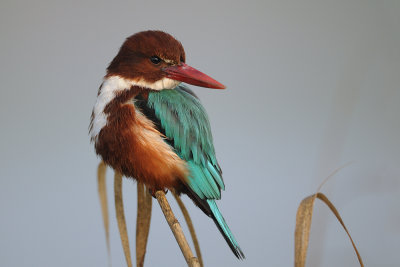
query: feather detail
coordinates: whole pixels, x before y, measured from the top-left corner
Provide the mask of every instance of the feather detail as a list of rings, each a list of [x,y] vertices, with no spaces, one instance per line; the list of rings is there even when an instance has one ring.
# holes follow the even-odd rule
[[[221,171],[217,163],[209,121],[206,112],[197,97],[186,88],[187,87],[179,86],[173,90],[151,91],[148,96],[146,107],[154,112],[154,115],[159,122],[159,126],[167,137],[171,142],[177,154],[188,163],[188,167],[190,171],[189,177],[185,182],[200,198],[207,199],[220,199],[221,195],[220,190],[224,189],[224,185]]]
[[[180,157],[176,153],[173,147],[165,141],[165,135],[158,131],[156,125],[136,108],[131,99],[141,93],[142,89],[137,87],[133,87],[130,89],[119,92],[105,107],[103,112],[107,117],[107,124],[101,129],[95,142],[96,153],[100,155],[105,162],[116,170],[145,184],[149,188],[156,190],[169,188],[172,189],[180,186],[182,182],[186,180],[188,176],[188,171],[186,162]]]
[[[188,89],[182,86],[179,86],[173,90],[151,91],[146,101],[140,100],[134,103],[147,117],[152,119],[160,132],[164,133],[167,138],[165,141],[174,147],[176,153],[186,162],[188,170],[188,176],[186,180],[182,181],[185,186],[181,188],[181,192],[186,193],[203,212],[212,218],[221,233],[236,257],[243,259],[244,255],[218,208],[214,200],[221,199],[221,192],[225,187],[222,176],[222,172],[217,162],[215,154],[209,121],[206,112],[197,97]]]
[[[218,228],[224,237],[229,246],[236,257],[240,259],[244,259],[245,257],[235,238],[232,233],[225,221],[214,200],[207,200],[207,204],[209,205],[211,212],[211,216],[213,219]]]

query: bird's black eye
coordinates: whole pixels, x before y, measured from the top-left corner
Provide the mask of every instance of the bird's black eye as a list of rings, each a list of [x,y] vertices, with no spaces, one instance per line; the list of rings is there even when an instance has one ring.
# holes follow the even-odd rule
[[[181,55],[180,60],[182,63],[185,63],[184,57],[182,56]]]
[[[151,55],[150,60],[153,64],[158,65],[161,61],[161,59],[157,56],[152,56]]]

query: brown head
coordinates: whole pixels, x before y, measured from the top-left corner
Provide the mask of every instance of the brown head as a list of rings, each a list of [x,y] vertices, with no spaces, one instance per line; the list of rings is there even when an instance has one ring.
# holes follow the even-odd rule
[[[184,49],[181,43],[169,34],[161,31],[144,31],[135,34],[126,39],[117,55],[112,61],[107,69],[107,73],[106,77],[115,76],[119,76],[125,79],[133,81],[140,86],[155,90],[170,89],[174,88],[181,82],[185,82],[194,85],[211,88],[222,89],[226,87],[210,77],[191,67],[184,63],[186,59]]]

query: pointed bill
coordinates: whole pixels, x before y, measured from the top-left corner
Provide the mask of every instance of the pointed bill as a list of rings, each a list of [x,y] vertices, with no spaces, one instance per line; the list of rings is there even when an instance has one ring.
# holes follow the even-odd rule
[[[222,84],[207,75],[188,65],[182,62],[181,65],[176,65],[167,67],[163,69],[167,77],[174,80],[180,81],[197,86],[218,89],[225,89],[226,87]]]

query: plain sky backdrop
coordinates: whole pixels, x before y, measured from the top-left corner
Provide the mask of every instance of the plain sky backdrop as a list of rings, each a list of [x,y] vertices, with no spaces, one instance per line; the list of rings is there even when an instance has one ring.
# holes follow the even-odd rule
[[[106,248],[95,175],[98,161],[88,135],[89,118],[105,69],[126,37],[141,30],[158,29],[171,33],[184,44],[188,63],[227,85],[227,90],[219,91],[192,87],[208,111],[212,126],[217,156],[224,172],[226,188],[219,205],[247,258],[243,263],[234,257],[213,223],[185,197],[185,201],[195,223],[206,266],[293,266],[295,216],[298,205],[303,198],[313,193],[329,174],[347,162],[353,161],[331,179],[322,189],[337,207],[350,231],[367,266],[400,266],[400,258],[400,1],[341,0],[337,1],[133,1],[103,1],[99,0],[63,1],[36,1],[2,0],[0,4],[0,238],[0,267],[50,266],[65,267],[108,266]],[[312,229],[308,266],[357,266],[357,261],[348,239],[332,214],[322,204],[317,203]],[[158,206],[154,204],[153,215],[145,266],[185,266],[185,262]],[[113,266],[126,266],[118,234],[112,195],[112,172],[108,171],[108,188],[111,223],[111,249]],[[136,205],[136,190],[134,181],[124,180],[125,208],[132,251],[134,247]]]

